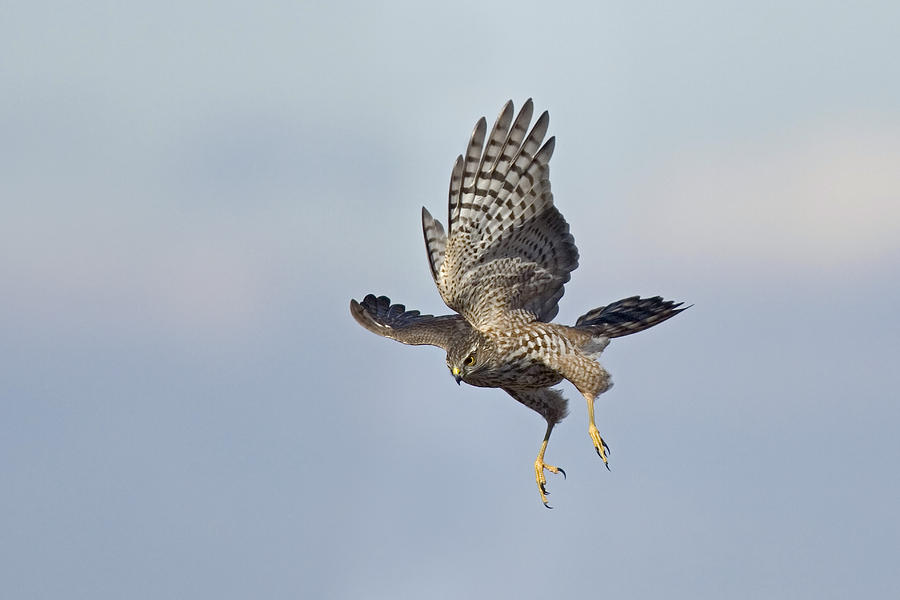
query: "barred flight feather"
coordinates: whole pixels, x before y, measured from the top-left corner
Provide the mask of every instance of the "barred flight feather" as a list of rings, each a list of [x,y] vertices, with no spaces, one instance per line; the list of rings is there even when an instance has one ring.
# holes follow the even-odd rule
[[[424,206],[422,209],[422,223],[428,261],[434,280],[437,281],[446,246],[447,238],[441,223],[432,217],[428,210]]]

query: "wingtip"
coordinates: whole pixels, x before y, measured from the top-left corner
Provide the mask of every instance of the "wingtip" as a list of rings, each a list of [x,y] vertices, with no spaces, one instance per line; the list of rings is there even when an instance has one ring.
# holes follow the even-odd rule
[[[390,300],[386,297],[377,297],[373,294],[367,294],[361,302],[351,297],[350,304],[351,311],[354,311],[358,313],[366,313],[366,305],[371,305],[382,300],[386,301],[390,305]]]
[[[547,162],[551,159],[555,149],[555,136],[551,136],[543,145],[535,156],[536,158],[540,158],[542,161]]]
[[[357,301],[351,297],[350,304],[350,314],[358,323],[363,324],[364,314],[365,316],[365,311],[361,304]]]
[[[372,331],[376,331],[373,327],[379,328],[383,326],[374,318],[374,314],[387,310],[391,306],[390,299],[385,296],[379,296],[377,297],[373,294],[367,294],[361,302],[351,299],[350,304],[350,312],[354,319],[362,326]],[[405,306],[399,305],[400,310],[405,310]]]

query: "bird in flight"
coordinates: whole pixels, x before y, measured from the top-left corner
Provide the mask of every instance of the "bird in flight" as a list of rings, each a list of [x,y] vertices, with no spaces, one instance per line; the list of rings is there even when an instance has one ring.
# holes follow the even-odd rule
[[[556,138],[545,139],[550,115],[544,110],[529,131],[534,105],[529,98],[515,117],[512,101],[506,102],[489,134],[484,116],[476,123],[464,155],[458,157],[451,173],[447,230],[423,206],[422,223],[429,267],[442,299],[455,314],[441,316],[423,315],[383,296],[368,295],[360,302],[351,299],[350,312],[358,323],[373,333],[407,344],[439,346],[447,352],[446,364],[456,381],[480,387],[499,388],[546,419],[546,431],[533,468],[542,503],[548,507],[545,471],[566,474],[562,469],[543,461],[553,427],[567,415],[567,402],[560,391],[551,387],[566,379],[574,385],[587,401],[589,437],[608,470],[608,447],[596,428],[594,406],[597,396],[612,387],[610,375],[596,360],[612,338],[633,334],[663,322],[685,309],[670,300],[632,296],[586,312],[572,327],[552,322],[571,272],[578,266],[578,252],[566,221],[554,205],[549,178],[549,164]]]

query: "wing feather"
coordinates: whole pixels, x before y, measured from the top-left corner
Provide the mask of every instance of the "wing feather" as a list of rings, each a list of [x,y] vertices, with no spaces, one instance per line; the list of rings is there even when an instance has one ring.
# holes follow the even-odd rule
[[[422,209],[422,223],[428,261],[434,279],[437,281],[438,275],[443,258],[447,240],[442,224],[434,218],[424,206]]]
[[[480,180],[485,181],[489,183],[492,174],[509,137],[510,124],[512,123],[514,113],[513,102],[507,101],[497,119],[488,138],[488,142],[481,160],[478,171]]]
[[[448,203],[448,228],[450,228],[455,219],[454,212],[459,202],[459,198],[461,193],[463,177],[463,171],[465,164],[464,156],[459,155],[456,159],[451,175]]]
[[[455,198],[451,197],[450,202],[450,217],[448,223],[451,232],[460,220],[470,218],[470,212],[473,206],[473,201],[476,197],[476,183],[486,132],[486,121],[483,116],[476,124],[467,148],[463,165],[461,186],[457,193]]]
[[[420,314],[417,310],[407,311],[403,304],[391,304],[390,299],[384,296],[377,297],[369,293],[361,302],[351,299],[350,312],[358,323],[373,333],[410,345],[432,345],[447,349],[452,341],[459,335],[465,335],[471,328],[460,315],[437,316]]]

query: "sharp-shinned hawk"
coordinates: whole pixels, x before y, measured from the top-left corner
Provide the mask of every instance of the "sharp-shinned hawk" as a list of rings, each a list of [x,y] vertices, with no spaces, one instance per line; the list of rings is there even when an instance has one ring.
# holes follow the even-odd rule
[[[530,98],[515,117],[511,100],[505,104],[488,136],[485,118],[478,120],[464,156],[458,156],[451,174],[447,231],[423,206],[422,221],[429,266],[443,301],[458,314],[443,316],[422,315],[382,296],[367,295],[361,303],[351,299],[350,312],[365,329],[406,344],[439,346],[447,352],[446,364],[457,381],[480,387],[498,387],[545,418],[548,427],[533,467],[542,502],[547,506],[545,471],[566,473],[543,460],[553,427],[567,415],[567,403],[561,392],[550,387],[567,378],[587,400],[590,438],[596,451],[608,467],[608,448],[595,426],[594,400],[613,385],[609,374],[596,360],[612,339],[641,331],[681,313],[681,303],[633,296],[587,312],[572,327],[549,322],[556,316],[563,287],[578,264],[578,252],[566,221],[554,205],[549,182],[549,163],[556,140],[553,136],[543,143],[550,117],[545,110],[528,132],[534,108]]]

